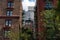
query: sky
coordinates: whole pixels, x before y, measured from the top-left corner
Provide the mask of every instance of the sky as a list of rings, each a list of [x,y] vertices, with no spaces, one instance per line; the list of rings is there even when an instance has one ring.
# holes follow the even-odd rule
[[[23,10],[27,11],[28,10],[28,6],[35,6],[35,4],[36,0],[22,0]]]

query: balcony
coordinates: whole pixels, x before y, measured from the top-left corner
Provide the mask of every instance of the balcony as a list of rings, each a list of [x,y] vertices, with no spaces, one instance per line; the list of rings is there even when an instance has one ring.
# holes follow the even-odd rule
[[[13,10],[15,8],[11,7],[7,7],[6,10]]]
[[[7,26],[3,27],[3,30],[8,30],[6,31],[10,30],[11,27]]]
[[[19,19],[19,15],[15,15],[11,16],[2,15],[1,14],[0,19]]]

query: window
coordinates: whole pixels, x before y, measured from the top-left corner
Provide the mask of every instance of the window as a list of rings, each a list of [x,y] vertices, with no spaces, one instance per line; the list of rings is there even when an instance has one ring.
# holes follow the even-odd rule
[[[30,22],[25,22],[29,25],[32,23]]]
[[[8,10],[6,15],[8,16],[12,16],[12,11],[9,10],[9,12]]]
[[[52,9],[53,7],[52,2],[46,2],[45,7],[47,9]]]
[[[6,26],[11,26],[12,25],[12,21],[10,20],[6,20],[5,23]]]
[[[13,2],[8,2],[8,7],[12,7],[11,8],[13,7]]]
[[[4,36],[5,38],[9,38],[9,36],[11,31],[7,31],[5,30],[4,32]]]

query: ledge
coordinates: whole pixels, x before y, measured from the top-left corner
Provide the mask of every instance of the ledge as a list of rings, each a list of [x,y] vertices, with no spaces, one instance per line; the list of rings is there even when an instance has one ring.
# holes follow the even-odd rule
[[[0,19],[18,19],[19,17],[19,15],[8,16],[4,15],[2,16],[0,16]]]

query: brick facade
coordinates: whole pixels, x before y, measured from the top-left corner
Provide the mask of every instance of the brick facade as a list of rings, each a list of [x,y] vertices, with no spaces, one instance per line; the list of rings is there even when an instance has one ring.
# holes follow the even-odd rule
[[[19,27],[22,27],[22,23],[21,25],[22,21],[22,7],[21,0],[0,0],[0,40],[19,40]],[[7,30],[5,31],[9,30],[10,32],[10,36],[7,38],[4,37],[4,31]],[[5,25],[5,20],[11,20],[12,22],[11,21],[11,26],[10,27]],[[12,16],[6,16],[7,9],[8,10],[12,10]],[[9,8],[7,7],[8,5],[7,6],[8,2],[13,2],[13,7],[11,8]]]

